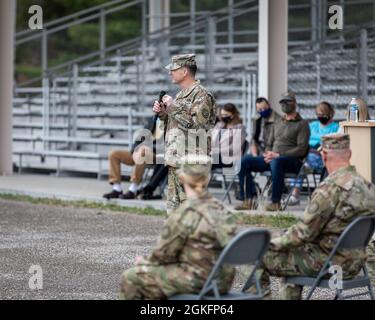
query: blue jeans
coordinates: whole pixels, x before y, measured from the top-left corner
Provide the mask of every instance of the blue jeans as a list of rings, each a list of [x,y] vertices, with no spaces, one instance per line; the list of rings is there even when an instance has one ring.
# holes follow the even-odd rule
[[[324,166],[321,156],[315,153],[311,152],[310,152],[307,157],[306,160],[307,165],[312,169],[317,170],[321,170],[325,167]],[[303,179],[291,179],[290,183],[291,187],[296,187],[299,189],[303,188],[302,187]]]
[[[271,171],[272,177],[272,202],[277,203],[281,201],[284,185],[284,177],[285,173],[298,173],[302,163],[298,158],[282,156],[271,161],[271,163],[267,164],[262,156],[254,157],[250,155],[247,155],[241,159],[241,169],[239,174],[240,196],[244,198],[249,199],[257,195],[254,180],[251,172],[260,172]]]

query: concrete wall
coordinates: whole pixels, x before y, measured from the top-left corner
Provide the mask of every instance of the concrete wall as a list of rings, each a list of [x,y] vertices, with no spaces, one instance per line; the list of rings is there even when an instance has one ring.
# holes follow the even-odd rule
[[[14,57],[13,40],[14,36],[15,16],[15,0],[1,0],[0,3],[0,80],[0,175],[11,175],[12,173],[12,107],[14,64],[13,65]]]

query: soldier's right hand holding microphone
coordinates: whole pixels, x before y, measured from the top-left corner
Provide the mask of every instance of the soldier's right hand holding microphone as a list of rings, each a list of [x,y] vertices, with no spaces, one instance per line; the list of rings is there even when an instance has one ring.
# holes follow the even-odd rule
[[[153,111],[157,113],[163,113],[168,112],[168,108],[169,108],[173,101],[173,98],[170,96],[167,95],[163,96],[161,104],[160,102],[156,100],[154,103],[153,107]]]

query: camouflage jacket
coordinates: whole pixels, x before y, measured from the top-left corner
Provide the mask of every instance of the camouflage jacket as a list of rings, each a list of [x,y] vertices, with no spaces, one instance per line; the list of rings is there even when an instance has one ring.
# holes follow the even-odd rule
[[[176,167],[180,158],[190,153],[199,154],[210,155],[211,149],[211,131],[215,125],[216,115],[216,111],[215,100],[211,93],[201,86],[199,80],[191,87],[179,92],[169,109],[167,114],[160,114],[160,119],[164,120],[166,129],[165,154],[165,158],[166,164],[171,166]],[[200,145],[196,146],[197,136],[203,141],[198,140]]]
[[[336,243],[338,238],[347,226],[356,218],[360,216],[371,215],[375,213],[375,186],[368,182],[356,172],[354,165],[348,167],[339,169],[327,177],[319,186],[315,191],[309,204],[305,211],[303,220],[290,228],[284,236],[272,240],[271,247],[276,250],[282,250],[303,245],[309,243],[317,244],[327,255],[332,249]],[[356,253],[364,258],[362,251]],[[353,257],[353,252],[349,253],[346,251],[349,256]],[[345,255],[342,251],[340,255]]]
[[[193,271],[193,274],[200,279],[206,280],[214,265],[223,249],[232,237],[237,229],[231,212],[220,202],[207,193],[196,199],[190,199],[184,202],[178,209],[171,213],[165,223],[160,237],[156,246],[149,257],[143,260],[141,264],[152,265],[180,264]],[[230,287],[234,274],[234,269],[231,267],[224,267],[219,276],[220,279],[225,279],[226,285]]]

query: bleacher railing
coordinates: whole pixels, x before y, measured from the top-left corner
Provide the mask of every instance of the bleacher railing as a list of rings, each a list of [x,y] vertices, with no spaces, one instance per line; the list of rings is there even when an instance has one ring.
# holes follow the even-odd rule
[[[77,87],[79,75],[88,67],[99,66],[109,63],[116,57],[127,56],[134,57],[133,65],[137,67],[136,76],[139,95],[137,105],[147,104],[145,84],[146,66],[158,58],[160,67],[173,53],[194,52],[204,56],[204,66],[205,82],[210,85],[215,80],[216,54],[225,51],[229,57],[234,50],[244,50],[256,52],[256,46],[251,43],[218,43],[217,38],[224,35],[217,31],[220,23],[226,24],[237,17],[258,11],[257,0],[248,0],[235,3],[231,6],[230,10],[226,7],[213,12],[196,17],[193,24],[189,21],[185,21],[168,28],[162,29],[152,33],[147,33],[146,21],[143,25],[144,36],[140,37],[106,48],[97,51],[46,70],[43,80],[43,136],[47,142],[50,132],[50,123],[55,119],[56,109],[56,91],[58,90],[57,79],[63,76],[69,78],[68,85],[69,113],[68,136],[74,138],[77,131],[77,102],[78,96]],[[359,34],[360,27],[349,28],[339,35],[328,37],[323,40],[310,42],[303,46],[290,51],[290,88],[296,91],[300,98],[300,106],[310,108],[321,100],[329,100],[337,106],[341,106],[348,103],[348,99],[340,93],[344,90],[350,94],[366,96],[366,91],[371,95],[374,90],[371,86],[375,77],[369,78],[366,71],[371,67],[372,59],[369,55],[372,51],[370,45],[366,45],[365,35],[352,37]],[[253,65],[247,65],[250,69],[244,72],[245,84],[242,93],[242,110],[245,115],[252,114],[255,109],[253,105],[256,91],[256,83],[248,85],[253,79],[252,75],[248,78],[248,74],[252,74],[256,77],[256,60]],[[118,62],[119,93],[123,93],[122,78],[125,66]],[[194,43],[188,41],[183,44],[174,44],[183,35],[192,34],[194,30]],[[350,61],[343,61],[340,56],[334,56],[331,50],[344,50],[344,56]],[[132,108],[129,108],[129,118],[128,123],[129,133],[133,133]],[[131,1],[125,5],[144,5],[147,1]],[[340,83],[330,76],[336,73],[341,72]],[[221,73],[222,78],[234,72],[235,68],[230,68],[227,73]],[[50,31],[62,27],[52,23]],[[119,98],[120,102],[126,101],[124,93]],[[100,6],[95,12],[103,12],[104,8]],[[91,12],[85,12],[90,15],[81,19],[91,19]],[[21,34],[24,38],[38,35]],[[118,0],[110,3],[117,5],[123,2]],[[117,10],[117,7],[111,8],[106,7],[105,10]],[[72,16],[73,23],[75,18],[79,22],[79,16]],[[145,18],[147,9],[143,7]],[[360,62],[353,65],[354,59]],[[42,79],[33,79],[34,83]],[[330,64],[331,70],[326,69]],[[369,56],[369,60],[362,58]],[[242,68],[245,70],[246,62]],[[344,67],[339,63],[348,65]],[[251,124],[246,125],[249,129]],[[352,90],[355,85],[356,89]]]
[[[229,54],[235,44],[225,45],[218,45],[216,40],[219,35],[215,32],[221,23],[227,23],[231,19],[257,11],[257,6],[248,6],[252,4],[257,4],[257,0],[246,0],[234,4],[230,15],[226,15],[228,8],[222,8],[207,15],[196,18],[193,26],[190,22],[184,22],[177,24],[170,28],[163,29],[129,41],[96,52],[48,69],[44,74],[42,95],[43,105],[43,144],[44,150],[48,150],[51,142],[51,127],[54,123],[58,109],[57,97],[59,93],[59,82],[64,80],[68,90],[67,95],[69,116],[68,121],[67,144],[66,148],[73,149],[77,148],[77,143],[69,143],[77,138],[77,120],[79,76],[90,68],[104,66],[116,60],[116,68],[118,75],[119,96],[118,101],[123,107],[127,107],[124,82],[123,78],[126,74],[123,69],[132,65],[137,67],[136,76],[139,95],[137,96],[139,100],[137,105],[147,104],[145,88],[146,65],[159,58],[163,48],[166,49],[161,59],[165,61],[174,53],[189,52],[193,51],[204,56],[204,73],[209,84],[214,80],[215,57],[218,50],[226,50]],[[181,34],[189,34],[193,30],[197,32],[195,38],[196,44],[192,45],[188,43],[173,46],[173,40],[178,39]],[[128,136],[131,137],[134,131],[133,120],[133,109],[128,105]],[[133,61],[125,66],[117,57],[132,57]],[[253,97],[244,99],[245,103],[243,107],[244,111],[251,107],[250,102],[254,100]],[[250,96],[249,90],[253,89],[254,81],[250,89],[246,86],[243,95]],[[248,48],[249,44],[239,44],[236,48]],[[160,71],[164,64],[162,60],[160,64]],[[33,79],[34,83],[41,79]],[[166,75],[167,81],[167,75],[163,69],[162,73]],[[132,139],[128,138],[129,144]],[[228,69],[228,73],[233,72]],[[103,59],[103,50],[105,54]]]
[[[353,29],[347,30],[341,33],[339,39],[336,35],[322,41],[312,42],[303,49],[297,49],[289,51],[289,88],[298,94],[300,107],[304,108],[309,113],[312,118],[314,117],[314,106],[320,101],[324,100],[333,104],[336,108],[336,118],[341,120],[345,119],[346,106],[349,104],[352,97],[361,97],[368,102],[373,112],[375,101],[374,87],[375,55],[375,47],[374,43],[375,35],[375,21]],[[329,41],[333,39],[337,41]]]

